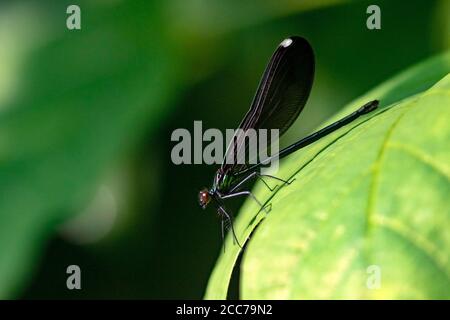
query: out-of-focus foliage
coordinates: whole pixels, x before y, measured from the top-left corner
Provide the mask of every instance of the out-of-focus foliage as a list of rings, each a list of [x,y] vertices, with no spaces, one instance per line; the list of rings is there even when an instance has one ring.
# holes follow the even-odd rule
[[[246,249],[242,265],[241,295],[246,299],[332,299],[339,298],[362,299],[373,298],[396,299],[441,299],[449,297],[449,242],[450,214],[447,195],[450,191],[450,153],[450,133],[448,125],[450,105],[450,52],[401,74],[353,102],[330,121],[337,120],[344,112],[348,113],[376,97],[383,101],[380,110],[322,139],[317,143],[283,161],[279,176],[287,180],[295,179],[294,183],[269,195],[261,184],[255,195],[272,203],[272,211],[266,216],[252,202],[246,203],[235,226],[242,244],[260,223]],[[212,275],[206,298],[226,298],[229,277],[240,249],[235,246],[222,255]],[[369,275],[365,272],[371,264],[379,267],[382,275],[380,288],[374,289],[366,285]],[[446,77],[427,90],[421,91],[447,73]],[[231,245],[233,240],[229,237],[227,245]]]
[[[43,32],[54,33],[35,50],[29,53],[28,60],[14,68],[22,68],[17,83],[19,89],[15,92],[16,98],[2,107],[0,122],[1,147],[0,162],[0,297],[7,297],[21,278],[25,278],[36,254],[42,250],[42,240],[54,231],[56,224],[64,220],[89,197],[98,181],[111,164],[111,160],[122,156],[144,131],[145,126],[154,126],[168,112],[167,97],[174,89],[172,84],[174,61],[169,65],[171,52],[162,46],[162,35],[152,28],[149,22],[136,15],[132,7],[123,5],[115,8],[115,15],[102,18],[103,12],[111,8],[84,8],[83,31],[62,35],[64,25],[57,27],[56,22],[65,23],[64,13],[57,21],[50,21]],[[64,4],[60,3],[44,13],[36,4],[28,6],[5,6],[4,16],[11,14],[8,10],[22,18],[18,21],[12,20],[3,26],[13,32],[15,26],[21,30],[19,39],[14,39],[11,34],[5,32],[4,37],[12,37],[11,41],[26,45],[29,35],[34,36],[37,20],[44,21],[66,11]],[[7,66],[17,57],[12,54],[3,64]],[[156,8],[150,4],[145,9],[157,15]],[[22,15],[30,15],[33,23],[29,23]],[[15,46],[3,49],[15,50]]]
[[[311,98],[301,118],[289,132],[285,142],[289,143],[312,129],[347,102],[406,67],[446,48],[449,40],[448,1],[378,1],[382,11],[382,30],[369,32],[365,26],[369,1],[188,1],[99,1],[77,1],[81,9],[82,30],[69,31],[66,27],[66,9],[71,1],[8,1],[0,5],[0,297],[57,298],[201,298],[221,245],[217,220],[213,211],[202,212],[196,204],[196,190],[210,182],[215,168],[207,166],[174,166],[170,159],[170,135],[175,128],[192,129],[194,120],[203,120],[203,127],[234,128],[246,111],[266,62],[276,45],[288,35],[302,35],[311,41],[317,56],[317,74]],[[80,265],[82,271],[83,291],[69,291],[66,287],[66,267],[72,264]],[[229,295],[237,296],[234,286]]]

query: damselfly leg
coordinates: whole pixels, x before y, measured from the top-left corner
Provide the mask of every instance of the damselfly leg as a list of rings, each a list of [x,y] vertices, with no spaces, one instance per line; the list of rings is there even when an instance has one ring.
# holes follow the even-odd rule
[[[224,244],[224,252],[225,250],[225,242],[224,240],[225,236],[225,232],[226,232],[228,228],[230,228],[233,236],[233,242],[234,244],[238,244],[238,246],[242,248],[241,244],[239,242],[234,229],[234,223],[232,215],[227,212],[223,206],[219,206],[218,208],[218,212],[221,217],[221,228],[222,240]]]

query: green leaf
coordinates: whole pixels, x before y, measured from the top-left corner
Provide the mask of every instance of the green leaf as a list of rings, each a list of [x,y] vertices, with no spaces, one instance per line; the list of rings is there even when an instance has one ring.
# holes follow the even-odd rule
[[[19,78],[20,96],[16,96],[9,105],[0,107],[0,211],[0,297],[10,297],[17,293],[24,281],[31,276],[31,271],[46,241],[59,224],[84,205],[99,181],[106,172],[148,128],[155,128],[167,111],[166,105],[173,88],[173,72],[175,64],[156,25],[158,9],[153,4],[117,4],[109,6],[87,4],[83,7],[89,14],[83,15],[82,30],[69,31],[65,27],[64,15],[67,5],[63,3],[55,5],[26,7],[26,12],[47,12],[39,18],[53,26],[49,30],[62,33],[57,35],[46,35],[46,39],[35,50],[28,52],[23,66],[25,78]],[[11,19],[11,25],[3,25],[11,34],[19,29]],[[29,30],[23,34],[34,34]]]
[[[190,35],[195,35],[209,36],[221,34],[253,25],[269,20],[307,11],[327,8],[348,3],[351,0],[308,0],[300,1],[280,0],[276,1],[272,0],[263,2],[254,0],[244,2],[236,0],[231,1],[209,0],[201,0],[188,2],[180,0],[175,0],[167,3],[167,11],[174,22],[174,28]]]
[[[248,241],[250,234],[254,232],[245,252],[241,268],[241,299],[380,298],[450,298],[450,239],[447,232],[450,225],[450,217],[448,196],[450,189],[450,129],[447,124],[450,114],[450,51],[412,68],[386,82],[350,104],[328,122],[334,121],[372,99],[381,99],[381,106],[379,110],[341,129],[282,161],[277,176],[285,179],[296,178],[292,184],[270,193],[261,184],[257,184],[254,191],[257,198],[273,204],[270,214],[262,213],[252,201],[246,201],[236,221],[235,227],[241,244]],[[228,234],[226,241],[226,252],[220,256],[210,278],[205,299],[225,299],[231,274],[240,251]],[[371,264],[381,271],[380,289],[369,289],[367,285],[373,278]]]

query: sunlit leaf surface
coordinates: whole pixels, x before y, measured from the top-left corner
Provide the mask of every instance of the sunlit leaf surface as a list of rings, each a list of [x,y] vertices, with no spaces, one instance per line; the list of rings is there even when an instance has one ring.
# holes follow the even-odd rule
[[[450,130],[448,123],[450,111],[450,54],[447,53],[408,70],[370,92],[348,106],[330,122],[355,109],[367,101],[377,98],[382,102],[379,110],[334,133],[304,150],[298,152],[283,161],[278,176],[285,178],[295,178],[294,183],[271,194],[260,184],[254,189],[257,197],[272,203],[272,211],[267,215],[259,210],[251,201],[247,201],[237,218],[236,229],[241,243],[246,241],[259,223],[245,251],[241,269],[240,297],[246,299],[423,298],[450,298],[450,239],[447,232],[450,227],[450,208],[448,198],[450,190]],[[240,250],[228,236],[226,252],[221,255],[211,276],[206,293],[208,299],[226,298],[230,276]],[[379,287],[373,287],[373,267],[381,273]]]

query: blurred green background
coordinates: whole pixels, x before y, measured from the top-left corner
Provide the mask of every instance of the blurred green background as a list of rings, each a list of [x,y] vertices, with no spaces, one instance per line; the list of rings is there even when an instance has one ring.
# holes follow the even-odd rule
[[[139,1],[100,0],[96,1],[13,1],[0,3],[0,298],[201,298],[221,245],[219,225],[213,209],[202,211],[197,204],[197,191],[204,186],[209,186],[216,167],[204,165],[176,166],[170,160],[172,130],[179,128],[193,129],[193,120],[202,120],[204,128],[235,128],[248,108],[266,63],[280,41],[290,35],[300,35],[309,39],[316,53],[316,78],[307,107],[281,144],[287,144],[308,133],[349,101],[409,66],[450,47],[450,1],[376,1],[381,8],[382,30],[368,30],[366,8],[374,2],[329,0],[313,1],[224,1],[220,0],[198,1]],[[79,265],[82,271],[82,290],[66,290],[66,267],[73,264]],[[81,7],[81,30],[68,30],[66,9],[72,3]]]

